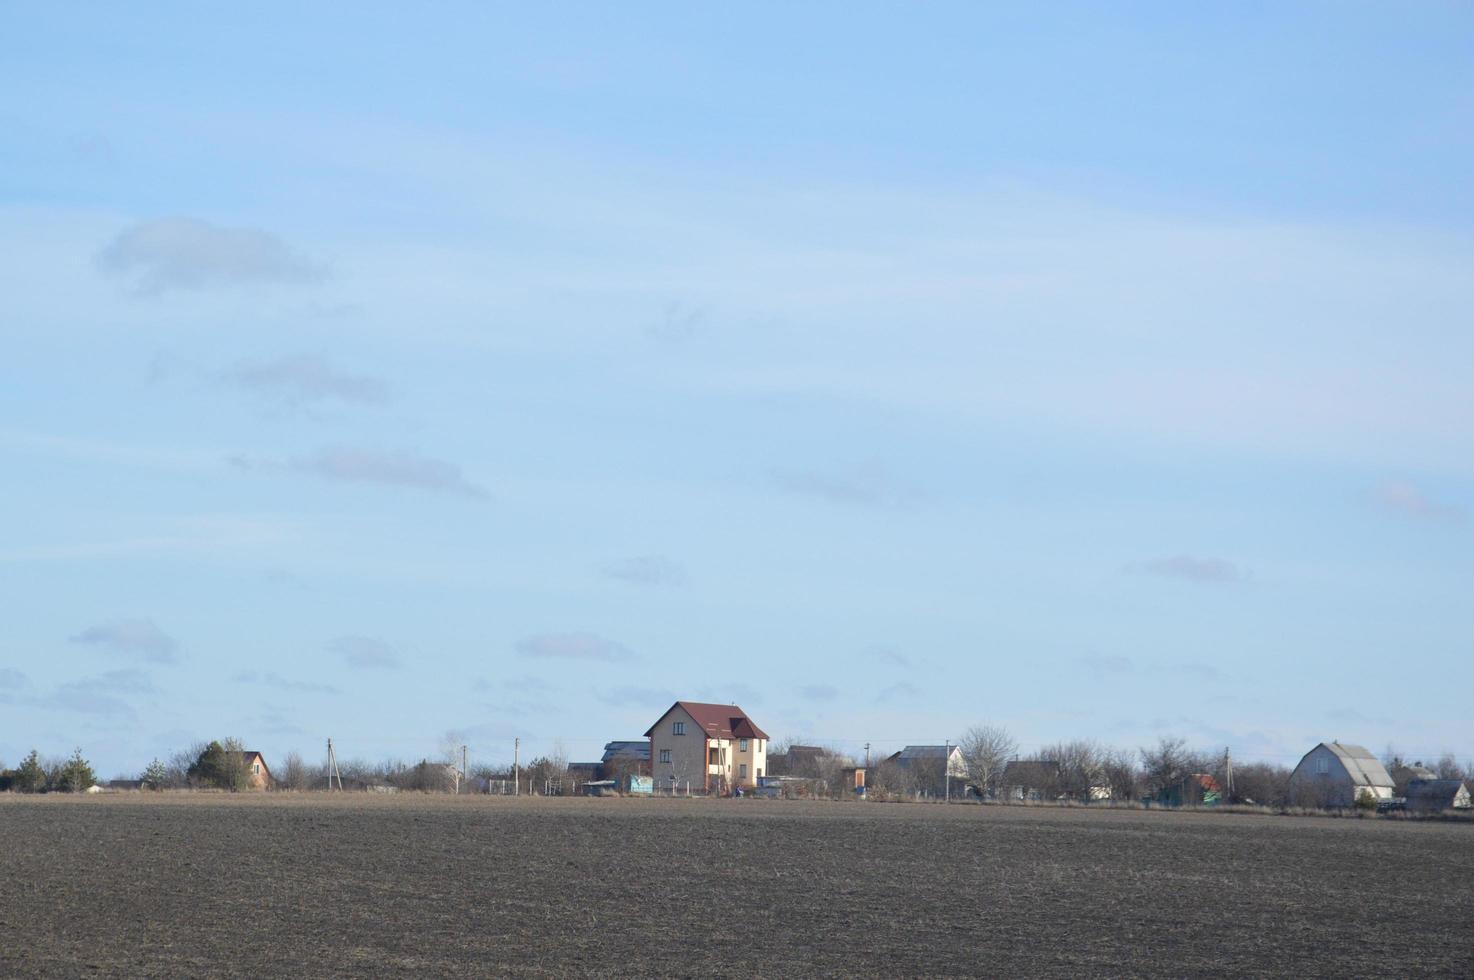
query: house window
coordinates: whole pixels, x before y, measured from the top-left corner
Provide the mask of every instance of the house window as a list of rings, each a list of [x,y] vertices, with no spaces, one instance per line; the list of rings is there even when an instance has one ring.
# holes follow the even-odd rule
[[[747,776],[748,765],[744,763],[739,765],[739,777],[745,779]]]
[[[746,737],[739,740],[739,750],[744,753],[749,751],[749,741]]]
[[[673,735],[681,736],[685,734],[685,723],[682,721],[677,721],[673,723],[672,731]]]
[[[1325,775],[1329,774],[1329,761],[1324,758],[1319,758],[1316,763],[1316,772],[1321,775]]]
[[[261,770],[259,761],[258,763],[253,763],[252,770],[253,774],[259,775]]]
[[[671,749],[662,749],[659,753],[659,762],[663,764],[671,763]]]

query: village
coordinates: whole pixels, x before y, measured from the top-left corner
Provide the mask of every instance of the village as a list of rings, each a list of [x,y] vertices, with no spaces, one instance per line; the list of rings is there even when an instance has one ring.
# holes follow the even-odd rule
[[[971,729],[954,742],[908,745],[882,757],[857,759],[828,746],[774,741],[739,705],[677,700],[638,738],[608,741],[598,761],[575,761],[545,755],[501,769],[469,766],[465,757],[375,766],[337,759],[330,740],[328,761],[315,769],[290,753],[274,772],[263,754],[228,738],[179,754],[170,765],[155,760],[138,778],[95,779],[79,751],[71,760],[43,764],[34,752],[15,770],[0,769],[0,790],[20,792],[68,791],[94,793],[177,789],[249,791],[339,791],[604,797],[633,796],[819,799],[1212,808],[1237,805],[1316,811],[1349,810],[1426,813],[1470,811],[1474,774],[1448,754],[1429,765],[1391,754],[1381,759],[1360,745],[1331,741],[1317,744],[1291,769],[1256,761],[1236,768],[1230,755],[1189,751],[1181,740],[1165,738],[1133,755],[1081,741],[1059,743],[1025,759],[1005,729],[990,725]]]

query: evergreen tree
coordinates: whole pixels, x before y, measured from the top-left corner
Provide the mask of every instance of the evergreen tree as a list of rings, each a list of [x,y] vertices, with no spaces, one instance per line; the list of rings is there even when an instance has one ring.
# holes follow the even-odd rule
[[[83,792],[96,784],[95,774],[90,764],[82,755],[79,747],[72,756],[57,772],[53,788],[63,792]]]
[[[162,790],[168,781],[168,767],[156,757],[142,773],[141,780],[145,788],[152,790]]]
[[[13,774],[12,787],[18,792],[33,793],[45,791],[46,785],[46,776],[36,751],[32,750]]]

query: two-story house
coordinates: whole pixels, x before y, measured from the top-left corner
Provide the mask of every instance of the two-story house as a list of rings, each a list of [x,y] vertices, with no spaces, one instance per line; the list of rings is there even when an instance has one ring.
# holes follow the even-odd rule
[[[650,741],[651,772],[656,788],[699,789],[704,792],[726,792],[737,786],[753,787],[759,777],[765,775],[768,737],[738,706],[677,700],[645,734]]]

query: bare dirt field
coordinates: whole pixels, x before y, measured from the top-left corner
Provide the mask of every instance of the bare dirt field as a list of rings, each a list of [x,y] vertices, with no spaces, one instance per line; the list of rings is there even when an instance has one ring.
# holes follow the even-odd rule
[[[0,797],[0,975],[9,976],[809,975],[822,974],[1082,975],[1474,975],[1474,825],[1188,813],[744,800],[620,800],[325,796]]]

